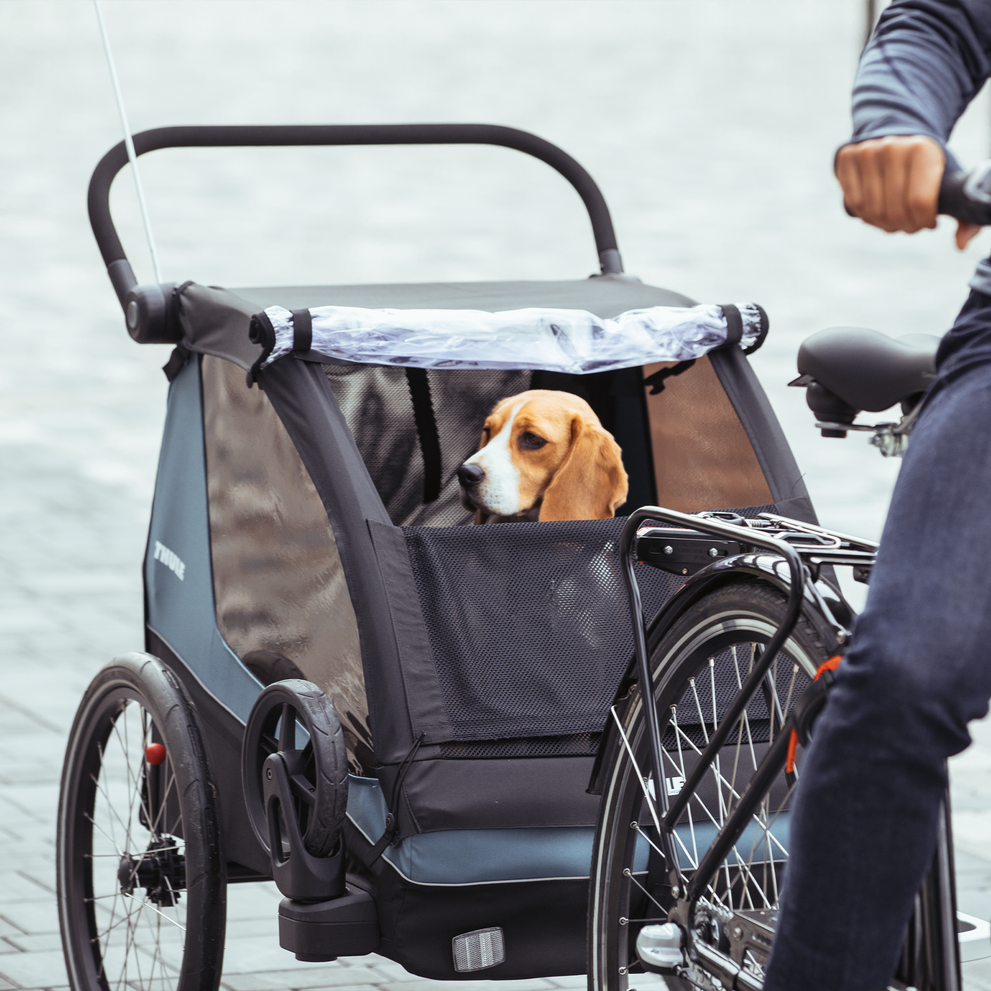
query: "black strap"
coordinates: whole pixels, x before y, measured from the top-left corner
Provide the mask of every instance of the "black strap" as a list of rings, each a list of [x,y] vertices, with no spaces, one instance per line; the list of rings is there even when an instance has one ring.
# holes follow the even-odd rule
[[[312,318],[309,309],[292,310],[294,338],[293,336],[293,355],[300,356],[307,354],[312,349]]]
[[[727,324],[727,339],[722,347],[730,348],[739,344],[742,339],[743,333],[743,323],[742,316],[737,306],[733,304],[720,304],[724,314]]]
[[[247,385],[249,389],[255,381],[263,363],[271,354],[275,346],[276,340],[275,330],[268,316],[264,311],[252,315],[249,326],[249,337],[252,342],[262,346],[261,352],[247,374]]]
[[[436,500],[440,494],[442,469],[440,441],[433,408],[427,370],[420,368],[406,367],[406,375],[413,407],[414,419],[419,436],[424,468],[423,499],[425,504]]]
[[[393,842],[397,835],[399,827],[398,822],[398,806],[403,782],[424,738],[422,732],[414,742],[410,750],[400,764],[389,801],[384,833],[371,849],[366,866],[370,866],[376,862],[388,846]]]
[[[727,322],[727,341],[720,347],[729,348],[737,345],[742,341],[743,331],[743,320],[738,307],[733,304],[720,304]],[[761,347],[768,333],[769,323],[766,311],[757,304],[752,304],[758,312],[760,321],[758,335],[752,344],[742,350],[745,355],[750,355]]]
[[[760,321],[760,325],[758,335],[753,344],[743,350],[744,355],[749,355],[759,349],[766,339],[769,327],[769,320],[766,311],[759,304],[754,304],[759,313]]]
[[[691,359],[682,361],[671,367],[663,368],[644,379],[643,383],[645,387],[650,387],[650,394],[654,395],[663,391],[665,387],[665,379],[674,376],[680,375],[692,367],[695,363],[696,359]]]
[[[187,361],[191,353],[183,344],[178,344],[173,350],[167,363],[162,367],[167,379],[170,383],[173,381]]]

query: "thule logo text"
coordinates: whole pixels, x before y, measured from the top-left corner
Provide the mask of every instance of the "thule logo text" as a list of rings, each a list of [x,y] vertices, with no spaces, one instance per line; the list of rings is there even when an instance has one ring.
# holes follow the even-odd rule
[[[154,560],[160,561],[170,569],[180,580],[184,580],[185,563],[175,553],[160,542],[156,540],[155,543]]]

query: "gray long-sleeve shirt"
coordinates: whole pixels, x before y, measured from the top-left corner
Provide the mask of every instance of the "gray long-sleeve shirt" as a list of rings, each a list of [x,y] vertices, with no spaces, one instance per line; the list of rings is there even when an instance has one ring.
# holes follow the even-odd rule
[[[881,15],[873,36],[862,57],[853,92],[853,142],[891,135],[925,135],[945,146],[954,124],[991,74],[991,0],[895,0]],[[970,285],[991,296],[991,259],[980,262]],[[948,167],[960,168],[948,151]]]

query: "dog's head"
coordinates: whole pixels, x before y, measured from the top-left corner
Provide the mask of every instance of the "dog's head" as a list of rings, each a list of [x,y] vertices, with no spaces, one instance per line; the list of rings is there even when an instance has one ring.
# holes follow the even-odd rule
[[[568,392],[532,390],[501,401],[484,422],[480,449],[458,469],[464,507],[477,511],[476,522],[484,522],[490,517],[519,517],[543,520],[610,519],[627,497],[628,482],[619,447],[584,400]]]

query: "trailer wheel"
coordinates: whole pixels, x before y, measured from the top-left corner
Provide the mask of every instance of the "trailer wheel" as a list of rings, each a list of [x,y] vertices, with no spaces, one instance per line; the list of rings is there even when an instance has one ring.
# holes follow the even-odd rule
[[[248,719],[242,749],[242,781],[249,820],[256,837],[265,850],[269,850],[269,833],[265,815],[262,776],[264,762],[273,753],[283,753],[296,770],[289,781],[293,796],[293,808],[306,851],[315,857],[324,857],[334,852],[338,844],[347,804],[348,770],[346,747],[342,729],[333,706],[325,694],[309,681],[289,679],[267,686],[257,698]],[[302,724],[309,737],[304,741],[296,723]]]
[[[173,673],[155,657],[136,653],[117,658],[97,675],[83,697],[71,729],[62,776],[57,835],[58,905],[66,964],[72,991],[99,991],[123,986],[150,991],[216,991],[221,977],[226,915],[226,880],[220,846],[214,791],[194,710]]]

